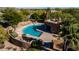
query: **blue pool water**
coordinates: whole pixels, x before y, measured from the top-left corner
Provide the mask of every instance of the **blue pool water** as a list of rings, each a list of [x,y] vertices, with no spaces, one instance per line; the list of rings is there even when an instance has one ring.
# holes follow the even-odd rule
[[[40,24],[33,24],[28,26],[24,28],[23,27],[23,31],[22,29],[23,34],[29,34],[33,36],[39,37],[39,36],[43,33],[37,30],[38,29],[44,31],[49,32],[49,29],[48,31],[45,25],[45,24],[38,23]]]

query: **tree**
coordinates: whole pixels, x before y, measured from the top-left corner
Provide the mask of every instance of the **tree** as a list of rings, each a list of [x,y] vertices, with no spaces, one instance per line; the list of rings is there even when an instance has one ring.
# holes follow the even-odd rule
[[[72,15],[75,14],[75,10],[77,9],[74,8],[66,8],[68,9],[63,9],[62,12],[64,13],[68,13]]]
[[[71,24],[69,27],[69,31],[71,35],[72,33],[72,37],[77,38],[75,39],[79,39],[79,35],[78,37],[79,33],[79,24],[75,23],[77,24]]]
[[[41,19],[40,18],[40,15],[36,13],[35,13],[31,15],[31,18],[37,20]]]
[[[44,13],[40,15],[40,19],[45,20],[46,18],[46,13]]]
[[[65,13],[72,15],[75,19],[75,21],[76,19],[78,23],[79,19],[79,8],[70,8],[68,9],[63,9],[62,12]]]
[[[16,9],[12,8],[7,8],[2,11],[3,13],[2,17],[4,18],[2,19],[8,21],[9,24],[13,26],[14,24],[15,26],[18,22],[22,21],[22,17],[21,16]]]
[[[61,8],[55,8],[55,10],[60,11],[64,10]]]
[[[31,11],[26,9],[20,9],[19,12],[22,16],[23,21],[27,21],[28,20],[31,13]]]
[[[35,13],[31,15],[31,18],[36,20],[39,21],[44,21],[46,18],[46,13],[42,13],[41,15],[36,13]]]
[[[78,18],[76,18],[72,15],[69,13],[63,13],[61,19],[62,17],[62,22],[63,30],[62,30],[64,34],[63,33],[63,37],[66,36],[67,46],[69,48],[76,49],[74,50],[79,50],[79,36],[78,38],[79,34],[79,25],[77,19]],[[77,15],[76,14],[76,16],[77,16]],[[68,44],[68,42],[69,42],[69,43]]]
[[[7,39],[8,41],[8,34],[7,33],[1,25],[0,27],[0,44],[4,43]]]
[[[79,22],[79,13],[75,13],[77,14],[74,14],[74,16],[76,20],[75,20],[78,24]]]
[[[24,9],[20,9],[20,10],[23,15],[27,15],[26,16],[30,14],[29,10]]]
[[[58,12],[53,12],[55,13],[50,13],[49,16],[50,19],[58,19],[62,17],[62,13]]]
[[[39,14],[40,15],[41,15],[46,11],[43,9],[36,9],[35,13]]]
[[[79,50],[79,24],[75,23],[77,24],[71,24],[69,27],[69,31],[71,35],[69,36],[71,37],[68,41],[70,42],[68,47],[76,50]]]
[[[62,27],[63,25],[62,30],[64,35],[68,35],[69,33],[69,29],[70,25],[75,23],[75,19],[71,14],[65,13],[64,14],[63,13],[61,17],[62,21]]]
[[[42,41],[40,40],[35,40],[37,41],[33,41],[31,45],[31,47],[39,47],[39,49],[42,45]]]
[[[62,37],[66,36],[66,38],[68,45],[67,44],[68,48],[76,49],[74,50],[79,50],[79,24],[78,23],[74,23],[70,21],[70,23],[68,20],[68,24],[66,24],[64,25],[65,29],[63,30],[66,30],[62,32],[64,32],[64,36]],[[69,42],[69,43],[68,44],[68,42]]]

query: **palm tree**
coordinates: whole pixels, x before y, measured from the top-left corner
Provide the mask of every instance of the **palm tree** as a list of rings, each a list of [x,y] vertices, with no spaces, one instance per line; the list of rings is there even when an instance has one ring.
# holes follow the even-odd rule
[[[65,42],[64,46],[66,50],[69,48],[73,49],[74,50],[79,50],[79,35],[78,37],[79,33],[79,24],[70,24],[68,31],[69,31],[69,34],[66,34],[65,37]]]

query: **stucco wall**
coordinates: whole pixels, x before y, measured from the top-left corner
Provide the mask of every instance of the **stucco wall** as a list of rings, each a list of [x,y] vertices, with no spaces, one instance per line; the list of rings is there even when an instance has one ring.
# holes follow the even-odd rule
[[[51,29],[50,29],[52,33],[53,33],[57,34],[59,31],[60,27],[60,23],[53,23],[45,22],[46,24],[47,25],[51,27]]]

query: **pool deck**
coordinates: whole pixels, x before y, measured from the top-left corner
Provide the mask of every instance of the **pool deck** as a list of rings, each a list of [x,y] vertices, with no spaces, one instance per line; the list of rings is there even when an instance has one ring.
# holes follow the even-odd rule
[[[15,31],[20,37],[22,34],[22,30],[24,27],[25,26],[32,23],[31,21],[25,21],[27,22],[22,22],[18,23],[17,27]]]
[[[53,37],[52,34],[44,32],[43,32],[41,36],[40,37],[41,40],[44,41],[48,41],[55,40],[57,39]]]
[[[58,48],[57,48],[60,43],[61,45],[64,41],[64,40],[60,38],[60,39],[57,37],[53,36],[53,34],[45,32],[43,32],[39,38],[40,39],[45,42],[48,41],[48,42],[53,41],[54,43],[54,45],[53,45],[55,49],[59,50],[63,50]],[[23,35],[22,34],[22,32],[21,32],[24,26],[25,26],[32,23],[31,21],[25,21],[27,22],[22,22],[18,24],[18,26],[15,31],[16,31],[19,36]]]
[[[54,51],[54,49],[58,51],[62,51],[63,50],[61,46],[63,45],[64,40],[62,39],[63,38],[55,37],[50,33],[43,32],[43,33],[40,37],[40,39],[44,42],[51,42],[51,41],[55,44],[52,44],[53,46],[52,50],[53,49]]]

